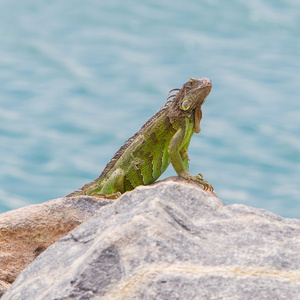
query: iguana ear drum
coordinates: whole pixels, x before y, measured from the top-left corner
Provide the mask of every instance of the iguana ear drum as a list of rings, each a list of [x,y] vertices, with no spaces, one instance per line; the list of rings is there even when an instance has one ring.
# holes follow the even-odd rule
[[[181,109],[185,111],[186,109],[187,111],[190,107],[190,103],[191,105],[190,101],[187,100],[187,98],[185,98],[181,105]]]

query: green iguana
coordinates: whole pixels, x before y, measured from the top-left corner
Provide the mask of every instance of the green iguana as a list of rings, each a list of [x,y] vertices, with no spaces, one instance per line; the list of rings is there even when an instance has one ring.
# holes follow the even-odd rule
[[[153,117],[149,119],[135,135],[128,139],[122,147],[116,152],[99,177],[89,183],[85,184],[82,188],[67,195],[67,197],[72,197],[82,195],[88,195],[109,198],[117,198],[123,193],[131,190],[140,185],[147,185],[152,183],[158,179],[171,163],[176,172],[179,176],[188,180],[195,181],[203,185],[204,189],[212,191],[213,187],[205,180],[203,179],[201,174],[194,176],[189,173],[189,161],[187,152],[192,134],[200,132],[200,122],[202,118],[202,112],[201,107],[211,90],[212,84],[211,80],[207,78],[190,78],[188,82],[183,85],[181,89],[172,89],[169,94],[174,91],[179,91],[174,95],[169,96],[166,103]]]

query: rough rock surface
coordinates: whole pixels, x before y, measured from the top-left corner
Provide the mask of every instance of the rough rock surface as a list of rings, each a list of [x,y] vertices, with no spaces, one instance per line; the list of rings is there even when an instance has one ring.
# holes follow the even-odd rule
[[[77,197],[76,199],[62,198],[49,201],[42,204],[32,205],[26,207],[0,214],[0,297],[26,266],[30,264],[35,258],[49,246],[62,237],[66,235],[77,226],[90,217],[104,205],[112,202],[89,197]]]
[[[102,208],[96,215],[79,226],[66,236],[51,246],[23,271],[4,296],[3,300],[26,299],[131,299],[300,299],[300,220],[286,219],[263,210],[236,204],[226,205],[212,194],[190,185],[172,181],[157,184],[151,187],[140,187],[129,193],[125,194],[111,205]]]

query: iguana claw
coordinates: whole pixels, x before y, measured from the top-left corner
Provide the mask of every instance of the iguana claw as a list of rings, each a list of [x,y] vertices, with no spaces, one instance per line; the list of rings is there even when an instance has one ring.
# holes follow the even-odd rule
[[[196,182],[199,182],[202,186],[203,184],[203,189],[206,191],[212,191],[214,190],[212,185],[204,179],[203,180],[203,176],[200,174],[199,174],[195,176]]]

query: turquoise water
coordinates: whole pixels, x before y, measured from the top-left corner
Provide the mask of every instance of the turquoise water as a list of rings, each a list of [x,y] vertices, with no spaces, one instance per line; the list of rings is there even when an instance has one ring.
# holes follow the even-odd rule
[[[269,210],[286,217],[300,218],[300,1],[258,0],[248,1],[236,0],[176,1],[172,0],[128,1],[56,1],[46,2],[25,0],[21,1],[9,0],[0,2],[0,212],[62,196],[97,177],[105,165],[126,139],[135,133],[164,103],[170,89],[179,87],[191,77],[210,77],[213,82],[213,89],[203,108],[202,133],[193,137],[189,151],[191,162],[190,173],[202,173],[214,187],[220,199],[228,203],[240,203]],[[171,166],[162,178],[176,174]]]

